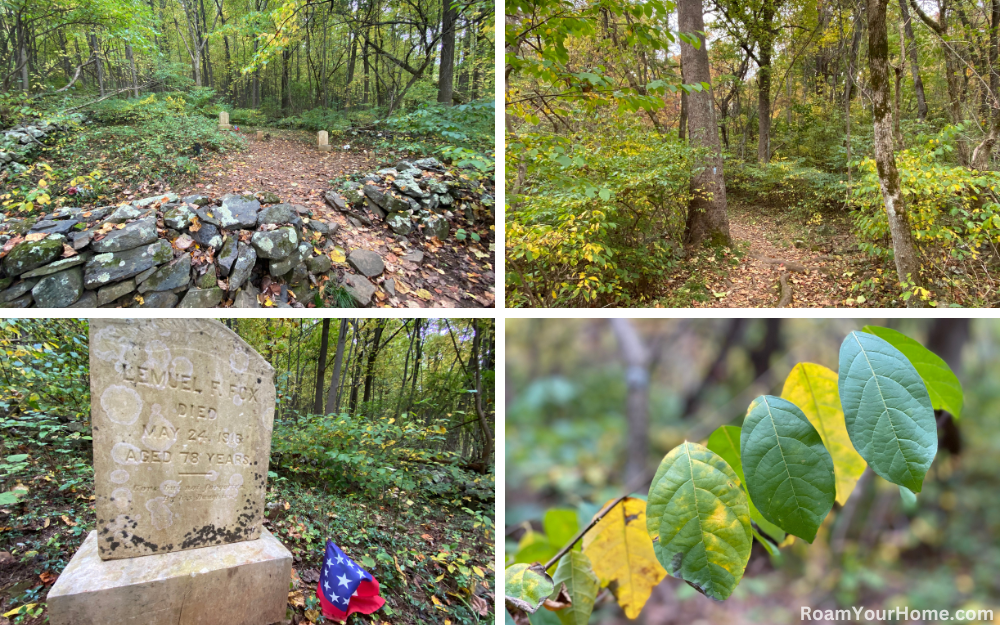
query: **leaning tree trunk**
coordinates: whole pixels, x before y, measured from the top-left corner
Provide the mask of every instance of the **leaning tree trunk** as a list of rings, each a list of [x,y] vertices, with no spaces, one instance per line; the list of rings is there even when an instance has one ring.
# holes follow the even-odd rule
[[[919,120],[925,121],[927,114],[927,107],[923,85],[919,71],[918,54],[910,16],[906,0],[899,0],[907,43],[906,43],[917,100]]]
[[[911,283],[921,285],[918,262],[905,204],[901,192],[900,178],[893,151],[893,124],[890,101],[888,47],[886,24],[886,9],[888,0],[867,0],[869,38],[869,62],[873,109],[875,158],[892,241],[899,283]],[[912,297],[906,302],[911,306],[920,305],[919,297]]]
[[[678,0],[678,20],[680,33],[699,33],[700,45],[697,49],[685,41],[681,41],[682,71],[684,84],[704,83],[710,85],[708,89],[693,92],[688,95],[688,132],[690,144],[695,147],[707,148],[708,155],[699,165],[701,170],[692,178],[691,185],[694,196],[690,203],[687,220],[686,239],[688,243],[695,244],[707,241],[713,245],[728,244],[730,240],[727,213],[726,193],[717,122],[714,107],[706,42],[703,34],[705,30],[701,0]]]

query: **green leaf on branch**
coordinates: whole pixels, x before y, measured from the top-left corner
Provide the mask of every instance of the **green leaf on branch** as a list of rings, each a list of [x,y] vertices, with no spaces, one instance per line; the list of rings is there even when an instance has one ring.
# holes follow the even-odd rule
[[[960,381],[945,361],[915,340],[897,331],[888,328],[866,325],[863,331],[881,338],[904,354],[917,371],[925,384],[934,409],[947,410],[957,421],[961,416],[964,400],[963,389]]]
[[[783,386],[781,397],[799,407],[819,433],[826,448],[832,457],[836,481],[836,501],[844,506],[853,491],[858,480],[866,468],[866,463],[854,448],[847,432],[839,396],[837,373],[821,365],[810,363],[797,363],[789,374]]]
[[[932,405],[926,388],[917,371],[904,354],[883,339],[871,334],[854,331],[846,337],[840,349],[839,388],[848,433],[854,446],[876,474],[895,484],[905,486],[915,493],[920,492],[923,480],[936,454],[937,448],[937,429]]]
[[[671,574],[682,579],[701,593],[718,600],[729,598],[742,577],[751,551],[752,537],[747,500],[735,473],[721,457],[701,445],[685,442],[666,455],[659,466],[663,470],[649,494],[647,509],[647,526],[658,560]]]
[[[554,589],[553,581],[544,570],[542,564],[532,565],[520,563],[512,565],[505,570],[505,604],[528,613],[534,613],[552,593]]]
[[[763,516],[787,532],[812,543],[821,524],[833,506],[836,491],[833,462],[819,434],[802,411],[792,403],[779,397],[761,395],[751,403],[741,433],[741,457],[749,494]]]
[[[740,455],[739,444],[741,428],[734,426],[721,426],[712,433],[708,440],[707,447],[725,460],[737,475],[745,492],[746,486]],[[747,493],[749,512],[752,520],[765,532],[779,542],[785,540],[786,534],[782,529],[765,519],[757,509]]]
[[[559,589],[564,583],[572,602],[570,606],[556,612],[559,619],[564,625],[586,625],[589,620],[600,583],[592,568],[590,560],[587,555],[577,551],[570,551],[561,558],[552,579],[555,588]]]
[[[557,550],[561,548],[575,536],[579,530],[579,521],[575,509],[554,508],[547,511],[543,518],[543,528],[551,546]]]

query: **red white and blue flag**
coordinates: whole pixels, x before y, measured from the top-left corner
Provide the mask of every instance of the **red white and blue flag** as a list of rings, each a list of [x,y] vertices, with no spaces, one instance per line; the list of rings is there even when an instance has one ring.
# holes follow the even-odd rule
[[[364,570],[331,541],[327,540],[325,558],[317,588],[317,595],[320,600],[323,617],[343,623],[351,613],[358,612],[365,614],[371,614],[381,608],[385,602],[379,593],[379,585],[374,576]]]

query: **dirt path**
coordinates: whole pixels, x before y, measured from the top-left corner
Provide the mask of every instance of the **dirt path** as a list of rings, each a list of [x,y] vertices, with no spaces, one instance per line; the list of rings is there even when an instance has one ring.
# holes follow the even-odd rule
[[[376,159],[357,151],[344,151],[335,146],[331,152],[319,152],[311,144],[311,136],[307,133],[271,130],[269,140],[257,141],[252,133],[247,133],[249,151],[203,156],[201,176],[196,183],[178,191],[181,195],[199,193],[216,197],[229,193],[274,192],[283,202],[305,206],[320,220],[339,224],[340,228],[333,236],[334,244],[347,254],[356,249],[372,250],[382,256],[386,266],[383,275],[371,281],[377,286],[374,304],[381,307],[493,307],[495,293],[494,254],[485,243],[458,242],[452,237],[442,243],[415,233],[408,236],[405,244],[381,221],[375,221],[371,227],[351,224],[343,214],[330,208],[323,199],[322,193],[332,189],[330,182],[357,173],[374,173],[380,164]],[[401,258],[415,249],[423,252],[423,260],[419,265]],[[336,264],[338,275],[354,272],[347,264]]]
[[[853,240],[850,235],[828,226],[830,233],[816,238],[822,243],[816,244],[805,238],[797,239],[788,233],[792,230],[789,223],[782,223],[781,219],[753,207],[739,207],[730,211],[730,235],[746,253],[738,265],[723,272],[706,284],[713,300],[694,305],[698,307],[728,308],[747,307],[846,307],[845,301],[851,297],[850,280],[852,256]]]

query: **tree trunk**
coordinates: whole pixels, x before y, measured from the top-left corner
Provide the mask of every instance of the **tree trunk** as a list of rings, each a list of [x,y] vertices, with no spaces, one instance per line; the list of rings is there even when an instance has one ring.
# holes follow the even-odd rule
[[[442,36],[438,92],[437,102],[449,105],[453,103],[453,83],[454,65],[456,12],[452,5],[453,0],[442,0]]]
[[[681,141],[685,140],[687,124],[688,124],[688,96],[686,92],[682,90],[681,95],[681,103],[680,116],[678,126],[678,136]]]
[[[690,204],[687,220],[686,239],[688,243],[697,244],[706,241],[713,245],[726,245],[730,242],[723,166],[711,86],[710,70],[705,39],[703,34],[705,30],[701,0],[678,0],[678,20],[680,33],[698,33],[701,43],[697,49],[685,41],[681,41],[682,69],[684,84],[706,83],[710,88],[688,94],[688,119],[689,141],[693,146],[707,149],[709,155],[700,165],[702,170],[692,178],[691,186],[694,196]]]
[[[893,244],[895,262],[900,283],[922,286],[917,257],[900,185],[900,178],[893,151],[893,124],[891,110],[889,79],[888,44],[886,25],[886,8],[888,0],[867,0],[867,11],[869,35],[869,62],[874,124],[875,158]],[[921,298],[913,296],[907,300],[907,306],[918,306]]]
[[[377,321],[371,349],[369,353],[366,368],[364,389],[362,401],[366,408],[372,397],[372,391],[374,383],[374,369],[376,360],[381,347],[380,342],[386,323],[386,319],[381,319]]]
[[[105,89],[103,67],[100,57],[100,53],[98,45],[98,41],[95,33],[91,30],[90,37],[90,43],[96,66],[96,69],[100,92],[102,98],[105,94]]]
[[[289,60],[291,55],[291,51],[287,49],[282,51],[281,60],[282,58],[281,78],[281,92],[282,96],[280,101],[282,110],[286,115],[291,113],[292,102],[291,97],[289,71]]]
[[[764,32],[761,37],[759,47],[759,66],[757,79],[758,87],[758,163],[763,164],[769,163],[770,158],[771,102],[770,94],[772,73],[771,60],[773,49],[773,36],[768,32]],[[764,3],[762,18],[765,30],[770,28],[774,17],[774,3],[769,0]]]
[[[997,67],[998,35],[998,29],[1000,29],[1000,0],[991,0],[991,25],[989,35],[988,63],[990,68],[989,92],[986,96],[990,104],[990,127],[988,133],[973,152],[971,160],[971,167],[978,170],[988,170],[993,148],[1000,136],[1000,83],[1000,71]]]
[[[326,414],[335,414],[339,412],[339,390],[341,371],[348,327],[348,319],[341,319],[340,326],[332,376],[326,403]]]
[[[625,375],[627,388],[626,403],[626,417],[628,430],[627,454],[624,481],[629,486],[641,479],[646,470],[646,464],[649,451],[649,376],[650,354],[643,340],[629,319],[613,319],[609,322],[618,342],[620,356],[626,367]]]
[[[483,389],[481,367],[483,333],[480,323],[489,323],[484,319],[474,319],[472,323],[474,328],[473,353],[470,359],[474,374],[475,398],[475,408],[478,419],[483,440],[483,446],[479,460],[484,467],[488,464],[492,454],[493,440],[485,415],[483,404]]]
[[[126,56],[130,66],[131,76],[134,95],[137,99],[139,96],[138,78],[132,47],[130,44],[126,44]]]
[[[313,414],[323,414],[323,393],[326,369],[326,358],[328,349],[330,318],[325,318],[322,322],[322,330],[320,350],[317,365]]]
[[[899,3],[903,20],[907,50],[910,62],[911,72],[917,99],[918,111],[918,116],[921,121],[925,121],[927,114],[927,107],[924,89],[919,70],[918,55],[912,25],[911,19],[906,0],[899,0]]]
[[[28,59],[27,44],[28,34],[26,26],[19,14],[17,19],[19,35],[19,61],[21,73],[22,89],[26,95],[30,93],[29,58]],[[102,87],[102,96],[104,95]]]

